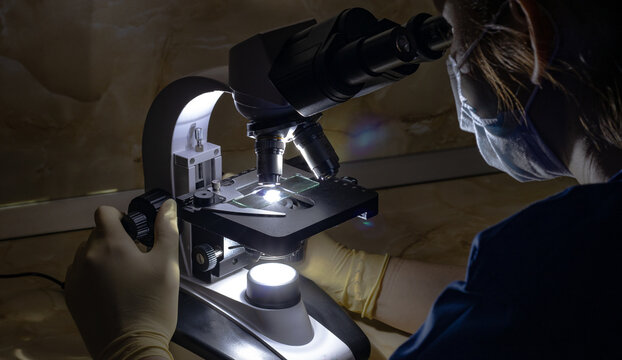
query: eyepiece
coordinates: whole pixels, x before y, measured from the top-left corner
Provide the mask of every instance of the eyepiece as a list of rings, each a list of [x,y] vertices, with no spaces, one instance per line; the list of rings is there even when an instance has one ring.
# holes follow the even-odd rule
[[[255,146],[255,152],[257,156],[257,165],[258,185],[276,185],[280,184],[280,180],[282,173],[283,155],[286,144],[282,137],[275,136],[261,136],[256,139]]]
[[[405,28],[398,25],[368,37],[359,39],[345,46],[336,53],[334,62],[332,64],[334,73],[338,75],[341,80],[350,86],[361,86],[367,82],[374,79],[384,73],[408,64],[415,57],[415,49],[411,39]]]
[[[294,143],[313,172],[316,178],[323,180],[333,177],[337,174],[339,167],[339,159],[334,149],[326,137],[320,124],[315,121],[313,121],[306,124],[298,126],[294,134]]]
[[[414,56],[413,46],[411,46],[406,30],[399,25],[393,28],[380,33],[363,40],[360,49],[360,59],[365,63],[367,68],[377,75],[410,62]]]
[[[362,37],[345,45],[335,53],[334,58],[331,63],[332,74],[346,85],[339,88],[342,92],[352,91],[356,92],[360,91],[362,86],[378,81],[379,77],[396,71],[405,76],[415,71],[419,63],[439,59],[442,55],[444,50],[451,45],[453,33],[452,28],[443,17],[422,13],[410,19],[405,26],[397,24],[366,37]]]
[[[429,14],[421,13],[411,18],[406,25],[406,29],[411,42],[416,49],[414,62],[418,63],[426,61],[430,61],[438,59],[443,55],[443,51],[450,46],[453,38],[453,31],[451,25],[441,16],[432,16]]]

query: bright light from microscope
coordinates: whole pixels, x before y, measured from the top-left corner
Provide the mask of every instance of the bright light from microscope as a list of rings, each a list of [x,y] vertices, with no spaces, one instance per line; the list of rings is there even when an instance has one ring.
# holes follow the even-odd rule
[[[266,191],[266,192],[263,196],[263,198],[267,201],[271,203],[277,202],[277,201],[281,200],[281,191],[274,189],[273,189]]]
[[[257,283],[267,286],[281,286],[294,280],[296,276],[296,271],[293,267],[279,263],[266,263],[255,266],[251,269],[249,273],[253,280]]]

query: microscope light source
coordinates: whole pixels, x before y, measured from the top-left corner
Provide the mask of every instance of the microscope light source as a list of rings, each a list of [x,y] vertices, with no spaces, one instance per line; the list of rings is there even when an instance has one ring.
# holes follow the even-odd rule
[[[283,285],[293,281],[295,279],[297,274],[295,269],[287,265],[279,263],[265,263],[253,267],[249,272],[249,276],[256,282],[262,285],[275,287]]]
[[[247,273],[247,281],[246,298],[252,305],[263,308],[274,309],[281,309],[290,307],[296,305],[300,300],[300,292],[298,282],[298,274],[296,270],[290,266],[279,263],[264,263],[254,267]]]

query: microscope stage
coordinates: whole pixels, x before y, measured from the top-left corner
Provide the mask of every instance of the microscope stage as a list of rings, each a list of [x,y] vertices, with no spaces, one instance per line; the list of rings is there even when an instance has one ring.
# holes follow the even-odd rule
[[[341,223],[358,216],[368,218],[378,214],[378,196],[376,192],[359,186],[350,179],[332,179],[324,181],[310,180],[314,175],[283,163],[283,179],[280,191],[276,191],[276,199],[271,199],[266,192],[275,190],[256,188],[257,176],[254,170],[240,174],[223,182],[220,191],[216,192],[222,204],[232,205],[228,208],[237,208],[250,213],[244,214],[218,211],[209,207],[196,207],[191,193],[178,198],[181,218],[208,231],[228,238],[246,246],[270,255],[286,255],[298,249],[301,241]],[[252,214],[253,209],[264,211],[264,214]],[[271,216],[265,211],[274,212]]]

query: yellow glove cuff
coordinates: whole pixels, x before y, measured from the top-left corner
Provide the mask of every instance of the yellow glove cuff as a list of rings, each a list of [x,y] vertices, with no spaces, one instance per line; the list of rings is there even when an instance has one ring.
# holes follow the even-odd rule
[[[372,320],[375,313],[375,309],[376,301],[379,295],[382,283],[390,257],[389,254],[384,254],[381,261],[380,270],[375,283],[365,303],[361,312],[361,316]]]
[[[389,255],[369,254],[365,252],[347,248],[331,239],[324,234],[318,234],[312,238],[308,239],[305,252],[305,259],[300,263],[295,265],[299,272],[315,282],[337,302],[349,310],[358,313],[363,317],[373,319],[375,306],[389,259]]]
[[[96,358],[99,360],[135,360],[144,358],[148,356],[160,356],[170,360],[174,360],[168,348],[168,339],[160,333],[148,331],[131,331],[120,336],[111,342]]]
[[[382,255],[370,254],[363,251],[352,250],[348,250],[350,259],[350,268],[346,277],[343,289],[338,302],[351,311],[362,314],[361,316],[372,320],[375,310],[375,306],[389,259],[389,254]]]

